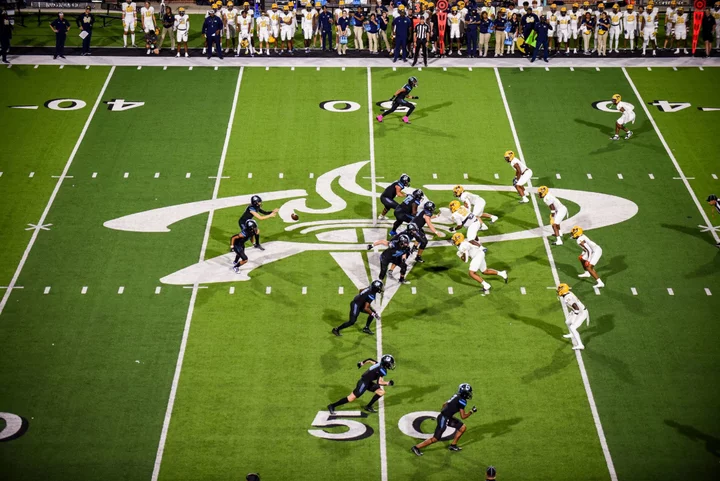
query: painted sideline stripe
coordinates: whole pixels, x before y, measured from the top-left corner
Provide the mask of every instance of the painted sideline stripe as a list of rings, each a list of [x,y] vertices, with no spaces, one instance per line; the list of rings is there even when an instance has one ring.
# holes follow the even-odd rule
[[[604,432],[583,360],[580,349],[575,352],[581,375],[588,399],[597,432],[610,476],[611,481],[617,481],[617,476],[612,458],[609,450]],[[497,80],[498,86],[514,139],[520,158],[525,159],[507,100],[504,89],[498,69],[494,68],[495,75]],[[549,244],[548,237],[542,236],[543,241],[552,273],[555,285],[560,284],[559,276],[552,252]],[[538,224],[541,229],[544,226],[535,195],[532,191],[531,183],[529,183],[530,195]],[[566,307],[561,303],[563,314],[567,316]]]
[[[650,111],[644,103],[644,101],[626,69],[622,66],[622,70],[627,80],[641,104],[645,113],[652,125],[661,142],[687,189],[698,210],[706,224],[710,228],[710,232],[716,243],[720,243],[720,238],[717,233],[712,228],[712,224],[706,214],[683,172],[676,159],[659,129]]]
[[[370,166],[372,201],[372,214],[373,226],[377,221],[376,180],[376,165],[375,158],[374,135],[374,118],[372,106],[374,105],[372,94],[372,85],[371,68],[367,66],[367,81],[368,103],[368,117],[369,139]],[[384,426],[381,421],[381,446],[384,442]],[[383,481],[387,479],[387,466],[383,463],[384,469]],[[380,339],[382,335],[378,335],[377,338]],[[381,419],[384,422],[384,414]],[[381,412],[383,409],[383,405],[381,405]]]
[[[189,304],[174,374],[164,419],[151,479],[157,481],[160,471],[168,431],[171,420],[186,348],[195,304],[200,286],[196,282],[192,287],[192,292]],[[229,144],[230,136],[235,115],[239,93],[243,76],[244,68],[240,67],[239,71],[231,110],[226,129],[225,139],[219,163],[217,175],[212,195],[213,200],[218,198],[219,189]],[[204,262],[214,211],[209,212],[199,257],[199,262]]]
[[[64,168],[61,176],[58,180],[37,225],[44,225],[47,217],[62,184],[77,153],[97,109],[101,102],[105,92],[115,70],[114,65],[110,70],[93,107],[79,136]],[[9,284],[9,287],[0,301],[0,315],[1,315],[15,286],[39,233],[41,229],[35,229],[26,248],[15,272]]]

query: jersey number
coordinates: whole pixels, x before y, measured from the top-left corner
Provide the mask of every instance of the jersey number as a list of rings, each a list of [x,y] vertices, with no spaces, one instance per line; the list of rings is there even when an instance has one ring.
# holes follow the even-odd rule
[[[108,110],[113,111],[124,111],[132,109],[137,107],[144,106],[145,102],[137,102],[127,101],[127,102],[123,99],[114,99],[105,102],[108,106]]]
[[[661,112],[672,113],[685,109],[691,106],[691,104],[686,102],[670,102],[663,100],[656,100],[649,103],[649,104],[657,107]]]

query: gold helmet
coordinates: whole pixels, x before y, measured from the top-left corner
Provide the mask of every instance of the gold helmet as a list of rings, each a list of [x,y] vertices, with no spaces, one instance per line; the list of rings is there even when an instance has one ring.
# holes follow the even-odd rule
[[[454,200],[449,203],[449,207],[451,212],[454,213],[460,209],[461,205],[461,204],[458,200]]]
[[[560,296],[564,296],[564,295],[569,293],[570,289],[569,285],[565,283],[562,283],[557,286],[557,294]]]
[[[571,236],[575,239],[576,239],[583,235],[583,230],[582,228],[578,226],[574,226],[571,230]]]
[[[682,14],[684,12],[684,8],[681,6],[677,8],[677,11]]]
[[[674,6],[678,5],[677,4],[676,0],[671,0],[670,5],[674,7]]]
[[[283,5],[283,11],[288,12],[289,10],[289,6],[285,5],[284,7]]]
[[[590,5],[588,1],[584,1],[586,2],[583,2],[583,7],[590,7]]]
[[[455,196],[456,197],[460,197],[460,195],[464,192],[464,188],[460,185],[456,185],[453,189],[453,193]]]
[[[562,6],[560,10],[562,14],[562,12],[567,12],[567,9],[564,5],[563,8]]]
[[[628,12],[629,11],[632,11],[634,9],[634,5],[633,4],[629,4],[627,7]]]
[[[461,233],[456,233],[452,235],[451,239],[452,242],[455,246],[459,246],[465,240],[465,236]]]
[[[554,3],[552,3],[550,7],[552,8],[550,9],[557,9],[557,5]]]
[[[249,45],[249,43],[247,39],[243,39],[240,44],[241,47],[243,48],[247,48]]]
[[[276,40],[274,36],[269,36],[268,40],[269,44],[270,42],[271,44],[276,42]]]
[[[598,4],[598,8],[603,8],[605,7],[604,2],[603,4],[602,2]]]
[[[235,4],[231,1],[228,1],[227,3],[227,7],[233,7],[234,5]]]
[[[612,102],[615,104],[620,103],[622,98],[620,94],[614,94],[612,97]]]
[[[272,10],[273,9],[279,8],[278,7],[277,3],[273,3],[271,6]]]
[[[180,12],[178,13],[183,13],[185,12],[185,8],[184,7],[180,7],[178,11]]]
[[[515,156],[514,152],[510,150],[509,150],[505,152],[504,157],[506,161],[510,162]]]
[[[579,8],[579,4],[577,3],[573,3],[572,7],[575,8]]]
[[[615,10],[619,10],[620,6],[619,8],[619,4],[615,3],[612,8]]]
[[[548,194],[549,190],[547,186],[540,186],[537,191],[538,195],[542,198],[543,198]]]

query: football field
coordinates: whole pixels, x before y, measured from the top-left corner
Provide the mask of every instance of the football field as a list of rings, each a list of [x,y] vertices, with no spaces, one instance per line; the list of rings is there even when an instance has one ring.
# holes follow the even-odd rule
[[[136,67],[14,65],[0,70],[0,129],[4,138],[0,163],[0,230],[4,246],[0,261],[0,468],[7,480],[229,480],[259,471],[263,480],[480,480],[489,464],[506,480],[657,480],[676,472],[688,479],[716,479],[720,473],[719,363],[720,250],[707,195],[720,193],[720,68],[480,68]],[[374,198],[403,172],[441,209],[440,238],[433,238],[421,264],[411,264],[407,286],[389,275],[374,337],[360,332],[365,316],[338,338],[329,331],[346,320],[353,295],[378,275],[379,251],[368,251],[365,244],[386,237],[391,223],[376,219],[383,206]],[[490,268],[509,270],[509,283],[488,275],[493,290],[484,296],[449,242],[449,223],[441,222],[456,183],[483,196],[498,221],[481,233]],[[591,279],[578,279],[580,247],[566,234],[564,246],[551,245],[548,209],[534,191],[546,184],[570,209],[564,232],[577,223],[604,251],[597,269],[607,287],[595,290]],[[434,444],[416,458],[409,448],[435,430],[434,416],[464,381],[473,385],[478,413],[467,419],[461,454],[448,451],[446,442]],[[391,352],[398,364],[377,415],[361,411],[370,394],[329,416],[326,405],[350,393],[360,375],[356,362]],[[264,251],[247,247],[250,262],[236,275],[228,248],[238,220],[254,193],[280,215],[259,222]],[[591,312],[589,325],[579,328],[586,350],[574,351],[566,338],[565,314],[553,288],[566,281]],[[373,117],[411,74],[419,78],[417,107],[408,126],[394,113],[378,124]],[[512,149],[534,171],[532,203],[519,204],[504,152]],[[615,92],[636,107],[631,140],[610,141],[619,113],[609,106]]]

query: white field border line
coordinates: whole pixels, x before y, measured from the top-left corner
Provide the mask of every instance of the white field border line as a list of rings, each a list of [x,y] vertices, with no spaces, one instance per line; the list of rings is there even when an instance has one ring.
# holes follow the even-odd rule
[[[604,432],[589,381],[580,350],[575,350],[576,357],[596,428],[609,473],[612,481],[617,481],[617,476],[612,458],[609,450]],[[499,71],[496,67],[494,70],[503,102],[517,149],[519,155],[521,159],[525,160],[509,106],[506,97],[500,75]],[[547,236],[542,236],[543,241],[555,284],[559,284],[559,276]],[[543,229],[543,222],[534,193],[532,191],[532,185],[529,181],[528,188],[537,219],[538,225]],[[568,316],[564,304],[562,308],[564,316]]]
[[[372,215],[373,225],[375,226],[377,221],[376,174],[376,170],[374,144],[374,120],[372,92],[372,86],[371,67],[367,67],[367,80],[368,102],[369,140],[370,161],[371,177],[371,188],[372,196],[371,200],[372,206]]]
[[[682,170],[662,134],[639,92],[626,69],[622,66],[622,70],[627,80],[641,104],[645,113],[650,121],[653,127],[668,155],[675,167],[679,175],[707,226],[716,243],[720,242],[720,238],[714,230],[711,222],[707,216],[694,192],[690,186],[688,180]]]
[[[200,285],[196,282],[192,287],[192,292],[190,300],[175,370],[157,452],[152,475],[152,481],[157,481],[159,474],[163,455],[181,372],[195,303]],[[222,151],[212,196],[213,200],[217,199],[232,128],[244,69],[240,67],[236,87]],[[213,218],[213,210],[209,212],[198,262],[203,262],[205,255]]]
[[[371,68],[367,66],[368,111],[370,156],[372,204],[372,218],[374,227],[377,223],[376,175],[374,144],[374,122],[372,94],[372,85]],[[378,417],[379,421],[380,449],[381,477],[381,481],[388,481],[385,415],[384,397],[381,397],[379,401]],[[382,326],[381,319],[376,319],[376,348],[378,362],[383,355],[382,332]]]
[[[62,184],[77,153],[92,120],[115,70],[114,65],[110,70],[92,109],[61,174],[58,179],[40,219],[36,225],[29,242],[5,293],[0,301],[0,315],[1,315],[15,286],[32,248],[42,227],[45,223],[47,217]]]

